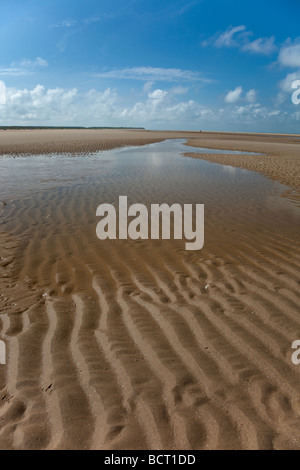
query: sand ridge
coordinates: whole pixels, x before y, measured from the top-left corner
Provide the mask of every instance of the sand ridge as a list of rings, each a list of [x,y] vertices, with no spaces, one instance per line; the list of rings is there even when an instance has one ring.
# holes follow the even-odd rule
[[[6,130],[0,130],[0,154],[16,155],[20,154],[24,155],[52,153],[79,153],[94,152],[102,150],[107,150],[118,147],[134,145],[144,145],[149,143],[161,141],[167,138],[179,138],[187,133],[182,132],[166,131],[160,131],[134,130],[128,129],[124,130],[112,129],[34,129],[16,130],[8,129]],[[188,135],[194,135],[189,132]]]
[[[245,152],[254,152],[260,155],[214,154],[196,153],[186,153],[185,155],[190,157],[204,159],[212,162],[230,166],[244,168],[252,171],[256,171],[281,183],[295,188],[299,199],[300,183],[300,140],[299,136],[263,135],[254,135],[248,134],[234,135],[207,133],[201,133],[201,136],[188,138],[187,145],[198,147],[231,150]]]

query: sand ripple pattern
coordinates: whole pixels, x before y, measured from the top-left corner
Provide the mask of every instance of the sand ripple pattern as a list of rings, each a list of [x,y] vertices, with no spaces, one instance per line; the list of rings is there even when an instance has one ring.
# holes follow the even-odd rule
[[[206,227],[207,246],[200,252],[185,252],[180,242],[154,241],[100,241],[96,239],[93,213],[97,203],[97,193],[85,197],[82,186],[75,188],[62,188],[6,206],[6,218],[15,221],[11,231],[1,232],[0,270],[4,289],[0,297],[1,338],[5,338],[8,346],[8,373],[0,375],[0,447],[7,449],[261,449],[300,448],[300,369],[291,362],[291,343],[300,337],[300,243],[296,227],[287,224],[279,233],[267,226],[256,226],[250,213],[249,226],[239,226],[238,217],[231,229],[221,218],[222,207],[217,211],[215,225]],[[233,239],[239,228],[241,235]]]

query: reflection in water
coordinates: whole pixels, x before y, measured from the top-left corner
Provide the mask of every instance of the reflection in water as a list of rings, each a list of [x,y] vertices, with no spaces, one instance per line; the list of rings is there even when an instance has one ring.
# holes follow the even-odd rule
[[[100,180],[114,173],[119,176],[123,173],[128,178],[132,178],[136,175],[140,176],[141,172],[150,176],[159,167],[164,171],[172,165],[172,173],[179,171],[189,166],[203,167],[208,165],[201,162],[192,163],[188,160],[179,158],[182,153],[190,151],[201,153],[242,153],[233,151],[196,148],[182,145],[185,139],[174,139],[139,147],[128,147],[89,154],[80,154],[72,155],[68,154],[58,155],[54,154],[48,155],[16,156],[0,156],[0,171],[1,177],[0,200],[23,197],[39,191],[60,186],[77,184],[90,176],[94,176]]]
[[[192,151],[218,153],[242,153],[224,150],[200,149],[183,145],[184,139],[175,139],[138,147],[127,147],[85,155],[48,155],[11,157],[11,156],[0,157],[0,172],[1,176],[0,201],[17,201],[23,198],[37,197],[47,201],[47,208],[51,208],[51,202],[60,191],[63,198],[64,189],[69,188],[80,205],[86,200],[86,210],[90,223],[95,223],[95,210],[98,205],[105,202],[117,203],[119,195],[127,195],[130,204],[138,202],[145,204],[158,203],[205,204],[205,214],[211,216],[211,220],[231,214],[231,224],[235,218],[239,219],[247,212],[257,219],[267,217],[285,213],[286,217],[298,215],[285,198],[276,197],[286,190],[285,186],[276,183],[257,173],[192,158],[182,157],[183,153]]]

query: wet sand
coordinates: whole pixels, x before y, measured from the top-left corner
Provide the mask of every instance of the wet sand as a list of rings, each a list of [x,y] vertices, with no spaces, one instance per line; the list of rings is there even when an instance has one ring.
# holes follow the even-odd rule
[[[101,150],[108,150],[113,148],[131,145],[142,145],[163,140],[172,137],[179,138],[186,135],[195,135],[192,133],[165,131],[129,130],[99,129],[101,130],[89,129],[69,129],[57,130],[53,129],[39,130],[0,130],[0,154],[33,154],[62,153],[66,152],[71,153],[78,153],[95,152]]]
[[[300,225],[298,184],[300,143],[286,137],[180,132],[119,131],[6,131],[0,132],[0,151],[6,154],[36,154],[51,152],[87,153],[119,146],[148,144],[170,138],[186,138],[191,146],[264,153],[260,155],[197,154],[188,147],[188,154],[201,160],[179,157],[165,164],[149,150],[149,167],[139,166],[137,158],[114,170],[115,157],[105,152],[99,163],[99,178],[87,168],[80,179],[47,181],[33,190],[23,182],[13,186],[14,174],[10,177],[12,189],[7,198],[2,198],[0,236],[0,336],[7,344],[7,366],[0,365],[0,449],[300,449],[300,367],[291,362],[291,343],[300,337]],[[150,202],[205,202],[206,213],[204,249],[192,252],[184,251],[182,241],[152,240],[109,240],[101,243],[95,236],[95,210],[105,196],[108,200],[121,193]],[[230,166],[210,165],[210,161]],[[239,168],[259,171],[250,173]]]
[[[262,155],[231,155],[205,154],[189,153],[186,154],[191,157],[204,159],[213,162],[258,172],[274,180],[286,185],[292,186],[296,194],[295,201],[299,201],[300,191],[300,135],[289,135],[247,134],[213,133],[206,133],[202,132],[201,137],[195,136],[188,140],[187,144],[197,147],[202,147],[258,153]]]

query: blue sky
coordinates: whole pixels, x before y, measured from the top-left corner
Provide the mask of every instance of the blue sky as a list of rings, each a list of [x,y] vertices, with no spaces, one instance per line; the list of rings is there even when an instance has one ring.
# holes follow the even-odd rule
[[[300,79],[300,34],[299,21],[300,5],[298,1],[256,0],[239,2],[230,0],[158,0],[16,0],[12,2],[0,0],[0,125],[38,125],[133,126],[155,129],[176,129],[300,133],[300,108],[291,101],[293,80]]]

